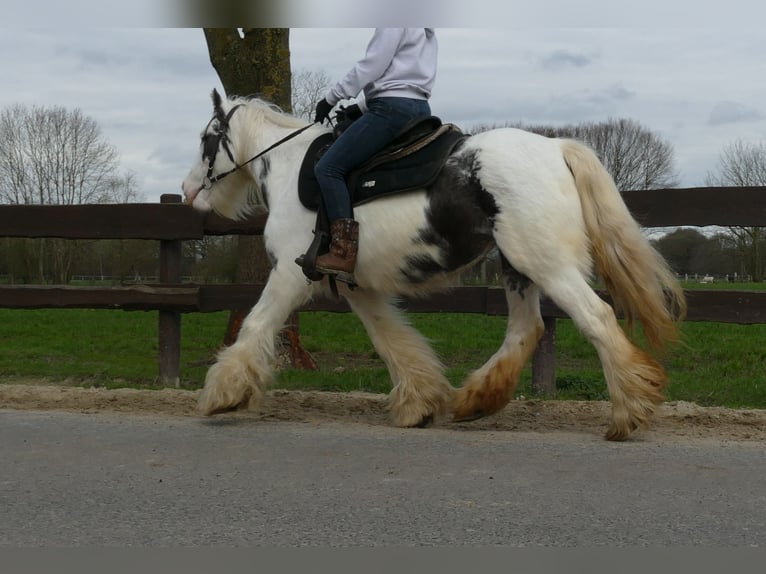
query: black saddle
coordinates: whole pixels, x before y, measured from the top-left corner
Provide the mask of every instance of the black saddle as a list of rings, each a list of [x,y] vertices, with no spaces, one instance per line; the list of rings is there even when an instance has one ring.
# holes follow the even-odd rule
[[[431,116],[417,119],[407,125],[392,143],[347,176],[347,183],[353,206],[359,205],[383,196],[425,188],[431,185],[440,172],[450,154],[461,141],[467,137],[461,130],[452,124],[443,124],[438,117]],[[314,166],[336,137],[334,133],[326,133],[314,140],[307,151],[300,169],[298,190],[301,203],[307,208],[316,211],[320,204],[320,189],[314,173]]]

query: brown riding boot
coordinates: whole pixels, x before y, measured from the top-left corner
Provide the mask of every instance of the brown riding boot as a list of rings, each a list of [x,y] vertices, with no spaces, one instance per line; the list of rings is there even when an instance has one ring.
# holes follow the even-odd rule
[[[316,269],[321,272],[333,274],[342,273],[352,274],[355,266],[358,248],[358,234],[359,224],[355,219],[343,218],[332,222],[330,230],[331,236],[330,251],[316,258]]]

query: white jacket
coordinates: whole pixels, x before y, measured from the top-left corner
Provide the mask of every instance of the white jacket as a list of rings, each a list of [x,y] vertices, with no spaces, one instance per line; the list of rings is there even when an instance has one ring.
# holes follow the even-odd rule
[[[418,99],[426,99],[430,97],[436,74],[438,46],[434,28],[376,28],[367,48],[365,56],[330,90],[326,97],[327,102],[335,106],[340,100],[355,98],[363,91],[366,101],[378,97],[404,97]]]

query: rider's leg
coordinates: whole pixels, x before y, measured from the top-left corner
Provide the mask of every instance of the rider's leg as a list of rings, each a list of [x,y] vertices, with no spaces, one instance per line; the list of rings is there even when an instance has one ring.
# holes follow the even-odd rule
[[[377,98],[368,102],[368,109],[363,116],[349,126],[325,153],[315,167],[315,174],[320,185],[325,207],[330,224],[331,234],[330,252],[317,258],[316,269],[326,273],[346,272],[352,274],[355,265],[358,242],[358,223],[354,221],[350,196],[346,183],[347,174],[370,158],[394,139],[405,125],[415,118],[431,115],[428,101],[405,98]]]

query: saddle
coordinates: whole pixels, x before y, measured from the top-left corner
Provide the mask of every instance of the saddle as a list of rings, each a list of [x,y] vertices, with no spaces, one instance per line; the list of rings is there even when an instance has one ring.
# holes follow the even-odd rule
[[[438,117],[431,116],[415,119],[407,125],[391,143],[346,177],[352,206],[356,206],[384,196],[427,188],[435,181],[451,154],[467,136],[454,124],[443,124]],[[316,281],[322,279],[322,274],[315,269],[316,258],[329,250],[330,237],[328,220],[322,204],[320,188],[314,173],[315,165],[322,155],[342,132],[336,128],[334,132],[321,135],[314,140],[307,150],[300,168],[298,188],[299,200],[306,208],[317,212],[314,240],[305,254],[296,260],[309,280]],[[355,284],[352,278],[337,277],[354,288]],[[331,276],[331,288],[336,295],[335,277]]]
[[[352,207],[386,195],[422,189],[431,185],[439,174],[449,156],[458,144],[466,137],[458,127],[452,124],[443,124],[437,116],[414,119],[389,145],[347,176],[347,185],[351,198]],[[327,133],[316,138],[307,151],[300,168],[298,189],[300,202],[310,210],[317,211],[320,204],[320,188],[314,173],[314,165],[337,137],[338,133]]]

